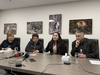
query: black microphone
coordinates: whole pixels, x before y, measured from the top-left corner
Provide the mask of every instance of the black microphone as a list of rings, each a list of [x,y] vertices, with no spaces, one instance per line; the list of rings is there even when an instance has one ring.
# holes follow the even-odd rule
[[[24,55],[24,53],[22,52],[20,53],[16,53],[15,55],[8,57],[6,57],[6,59],[10,58],[17,57]]]
[[[29,53],[26,53],[24,57],[23,61],[27,59],[29,57]]]

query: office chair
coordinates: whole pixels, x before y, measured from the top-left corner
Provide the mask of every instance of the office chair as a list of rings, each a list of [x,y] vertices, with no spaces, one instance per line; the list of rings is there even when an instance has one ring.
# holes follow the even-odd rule
[[[69,39],[62,39],[65,44],[67,50],[66,52],[67,54],[69,50]],[[70,54],[68,54],[68,55],[69,55]]]
[[[39,41],[43,44],[41,45],[44,45],[44,39],[42,39],[40,37]]]
[[[96,49],[97,53],[97,57],[99,60],[99,40],[97,39],[91,39],[89,40],[93,40],[96,46],[97,50]]]
[[[20,38],[16,37],[15,36],[15,40],[18,41],[19,47],[20,45]]]
[[[44,39],[39,38],[39,40],[42,44],[43,47],[44,47]],[[40,53],[43,53],[43,50]],[[43,49],[45,49],[43,48]]]

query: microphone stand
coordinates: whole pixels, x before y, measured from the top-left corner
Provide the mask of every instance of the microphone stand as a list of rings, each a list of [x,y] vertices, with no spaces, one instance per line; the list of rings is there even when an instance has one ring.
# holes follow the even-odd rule
[[[27,62],[28,62],[25,58],[24,60],[20,61],[23,62],[25,60]],[[24,58],[24,56],[21,57]]]

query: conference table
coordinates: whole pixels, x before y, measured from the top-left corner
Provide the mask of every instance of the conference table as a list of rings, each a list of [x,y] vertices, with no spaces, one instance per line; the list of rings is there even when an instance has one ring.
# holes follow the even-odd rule
[[[25,73],[37,75],[39,75],[40,71],[41,73],[46,67],[46,70],[40,75],[94,75],[96,74],[91,74],[86,72],[87,71],[95,73],[100,74],[100,66],[98,65],[93,65],[88,61],[91,60],[97,60],[99,59],[85,58],[83,59],[79,58],[77,63],[75,57],[70,56],[69,61],[70,62],[72,63],[70,65],[66,65],[62,63],[65,62],[61,60],[62,55],[52,55],[43,53],[39,53],[39,54],[35,56],[31,56],[30,54],[30,57],[27,59],[26,60],[28,61],[24,61],[21,63],[25,65],[21,67],[16,67],[15,64],[10,65],[9,63],[15,61],[17,62],[22,60],[24,58],[17,57],[6,59],[0,60],[0,68],[1,68],[5,69],[10,70],[12,66],[12,70],[15,71]],[[29,59],[30,59],[32,58],[37,61],[34,62],[30,62]],[[86,70],[86,71],[83,70],[83,68]],[[81,63],[81,67],[80,65]]]

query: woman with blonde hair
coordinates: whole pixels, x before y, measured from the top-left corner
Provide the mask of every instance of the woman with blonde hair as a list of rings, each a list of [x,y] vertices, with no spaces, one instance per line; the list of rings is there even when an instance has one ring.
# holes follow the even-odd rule
[[[18,51],[20,51],[20,46],[17,40],[14,39],[14,34],[12,32],[8,32],[7,35],[7,39],[2,42],[0,46],[0,50],[7,50],[9,48],[11,48],[13,51],[15,47],[18,47]]]

